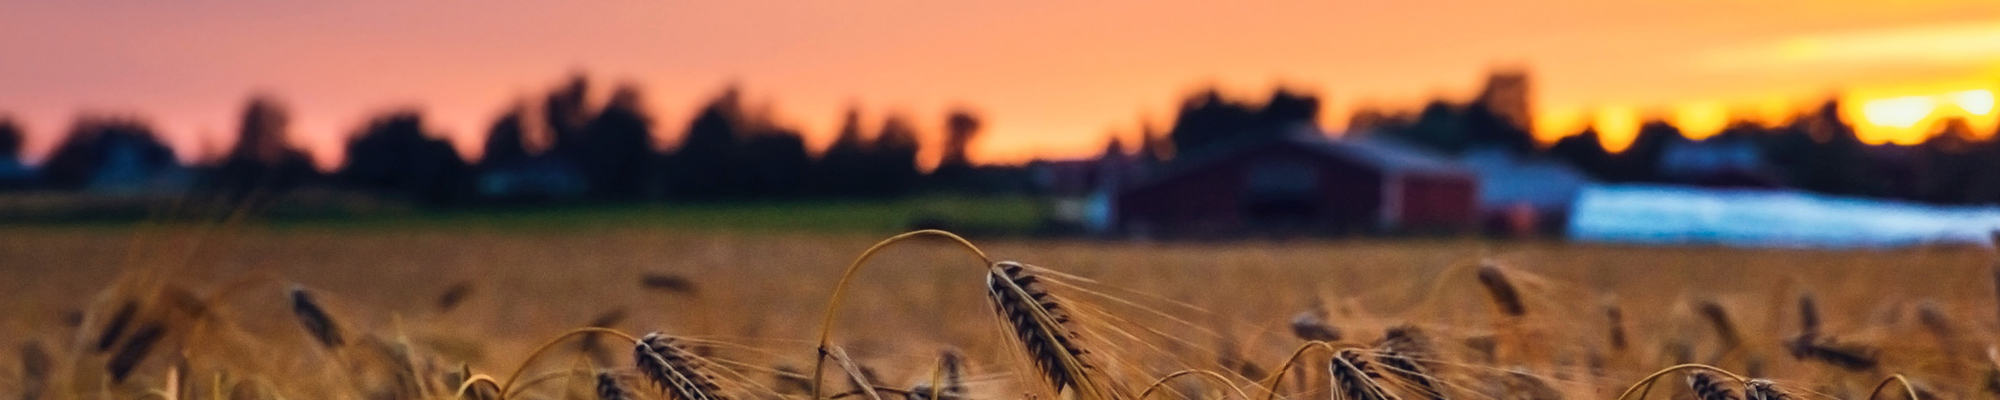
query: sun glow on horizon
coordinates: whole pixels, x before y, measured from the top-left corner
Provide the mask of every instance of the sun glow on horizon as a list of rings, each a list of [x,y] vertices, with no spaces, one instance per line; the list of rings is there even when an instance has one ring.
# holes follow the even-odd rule
[[[1909,96],[1868,101],[1862,105],[1862,112],[1868,124],[1880,126],[1899,128],[1911,128],[1931,115],[1936,108],[1938,102],[1933,98],[1921,96]]]
[[[1598,132],[1600,141],[1607,151],[1614,152],[1621,152],[1630,147],[1637,138],[1641,125],[1641,118],[1637,109],[1623,106],[1612,106],[1599,110],[1596,115],[1591,127]]]
[[[1718,134],[1732,124],[1743,121],[1767,125],[1781,125],[1812,109],[1803,105],[1819,103],[1768,97],[1750,101],[1695,101],[1647,106],[1611,105],[1590,110],[1572,105],[1553,106],[1537,113],[1535,137],[1546,144],[1590,128],[1596,130],[1608,151],[1624,151],[1636,137],[1639,127],[1648,121],[1661,120],[1671,123],[1690,139],[1701,140]],[[1992,89],[1965,89],[1984,85],[1962,82],[1954,85],[1920,87],[1916,90],[1854,90],[1840,96],[1843,119],[1853,126],[1858,137],[1865,143],[1910,145],[1920,143],[1936,134],[1940,123],[1953,118],[1964,119],[1979,137],[1991,136],[2000,125],[1999,100]]]
[[[1987,136],[1995,126],[1993,92],[1988,89],[1937,91],[1926,93],[1861,100],[1857,120],[1853,114],[1848,116],[1857,126],[1857,134],[1867,143],[1919,144],[1936,133],[1936,126],[1947,119],[1960,118],[1967,120],[1979,136]]]

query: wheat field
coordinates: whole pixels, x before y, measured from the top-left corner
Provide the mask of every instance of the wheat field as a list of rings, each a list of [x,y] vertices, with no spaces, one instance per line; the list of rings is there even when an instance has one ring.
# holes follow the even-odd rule
[[[1417,399],[1812,398],[1993,398],[2000,395],[2000,373],[1991,354],[2000,319],[1993,254],[1981,248],[1920,248],[1878,251],[1763,250],[1643,247],[1448,239],[1178,243],[971,239],[995,264],[952,242],[924,236],[885,247],[852,276],[821,347],[822,318],[845,268],[881,237],[862,235],[689,232],[642,229],[268,229],[165,224],[138,228],[0,228],[0,341],[17,350],[0,367],[0,394],[25,399],[589,399],[776,399],[787,398],[1120,399],[1158,398]]]

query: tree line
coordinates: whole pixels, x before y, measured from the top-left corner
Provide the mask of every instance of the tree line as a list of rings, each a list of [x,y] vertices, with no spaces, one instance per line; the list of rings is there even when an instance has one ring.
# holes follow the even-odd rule
[[[971,165],[965,153],[981,132],[982,117],[965,107],[951,110],[941,119],[943,160],[932,171],[921,168],[917,155],[924,145],[917,120],[898,114],[885,115],[874,131],[863,131],[864,116],[856,109],[847,111],[834,144],[819,154],[809,151],[799,130],[779,123],[767,112],[748,106],[734,86],[707,102],[685,126],[683,138],[670,149],[658,140],[661,128],[645,110],[641,92],[631,85],[613,87],[600,103],[592,101],[601,89],[579,74],[545,94],[511,106],[488,126],[480,159],[462,156],[414,109],[395,109],[370,118],[345,143],[343,160],[337,168],[323,173],[290,138],[288,108],[278,99],[265,95],[253,96],[244,107],[233,146],[217,161],[182,167],[156,130],[136,117],[81,115],[40,167],[35,180],[13,186],[87,191],[122,184],[143,186],[166,171],[182,170],[184,187],[241,197],[285,191],[304,185],[325,185],[432,204],[491,202],[689,200],[820,197],[890,197],[925,189],[994,190],[965,185],[1003,171]],[[20,125],[0,117],[0,159],[21,159]]]
[[[1483,150],[1509,152],[1529,160],[1565,163],[1596,181],[1615,183],[1648,183],[1717,186],[1792,188],[1826,194],[1898,199],[1938,204],[2000,204],[2000,131],[1979,135],[1961,118],[1939,119],[1928,139],[1916,145],[1868,144],[1859,139],[1853,124],[1842,118],[1842,103],[1831,99],[1780,124],[1736,120],[1716,135],[1698,141],[1688,138],[1677,126],[1657,118],[1642,123],[1634,143],[1620,152],[1607,151],[1600,133],[1590,127],[1551,143],[1539,143],[1525,126],[1510,122],[1487,98],[1464,101],[1437,99],[1416,110],[1359,110],[1350,118],[1348,134],[1378,135],[1448,156]],[[1195,153],[1231,140],[1278,135],[1286,124],[1316,122],[1319,99],[1311,94],[1278,89],[1265,101],[1226,98],[1213,89],[1196,93],[1183,101],[1173,127],[1165,136],[1176,154]],[[1752,164],[1692,175],[1674,170],[1669,149],[1694,146],[1726,146],[1744,150]]]
[[[891,197],[927,190],[990,192],[1032,190],[1031,173],[1020,167],[975,166],[967,160],[967,149],[981,135],[982,117],[964,108],[948,111],[939,122],[942,159],[933,171],[920,168],[917,155],[925,145],[918,120],[891,112],[867,130],[863,113],[848,109],[831,145],[817,154],[808,149],[799,129],[779,123],[765,109],[747,105],[739,90],[730,87],[704,104],[684,126],[678,143],[659,143],[663,128],[645,110],[641,91],[628,85],[603,90],[579,74],[544,94],[517,102],[491,123],[477,161],[461,156],[414,108],[384,112],[365,122],[346,142],[342,164],[324,173],[289,139],[289,109],[275,97],[253,95],[243,110],[233,146],[218,160],[182,168],[154,129],[136,117],[90,115],[79,117],[30,181],[9,178],[9,168],[0,162],[0,188],[38,187],[78,191],[161,180],[158,171],[179,169],[183,186],[241,197],[311,185],[337,187],[431,204],[499,202],[688,200]],[[1662,119],[1644,122],[1633,145],[1621,152],[1606,151],[1599,133],[1590,129],[1544,144],[1505,112],[1506,106],[1484,95],[1469,101],[1435,100],[1416,110],[1359,110],[1351,118],[1349,131],[1390,138],[1449,155],[1484,150],[1506,151],[1526,158],[1561,162],[1602,182],[1787,187],[1831,194],[1903,199],[1940,204],[2000,204],[2000,142],[1995,134],[1978,135],[1961,118],[1940,121],[1933,137],[1917,145],[1863,144],[1834,100],[1775,125],[1740,120],[1699,144],[1748,148],[1758,165],[1720,175],[1687,176],[1671,169],[1669,150],[1698,143]],[[1321,102],[1315,93],[1280,88],[1261,101],[1231,98],[1212,88],[1186,95],[1166,132],[1146,131],[1138,148],[1139,160],[1158,163],[1234,141],[1282,136],[1289,126],[1318,122]],[[22,134],[18,125],[0,117],[0,161],[20,158]],[[1106,154],[1126,157],[1127,150],[1114,140]]]

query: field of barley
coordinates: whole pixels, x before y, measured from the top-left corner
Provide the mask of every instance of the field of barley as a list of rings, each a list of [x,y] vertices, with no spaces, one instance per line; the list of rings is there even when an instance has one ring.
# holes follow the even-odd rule
[[[1971,399],[2000,397],[2000,372],[1992,354],[2000,319],[1993,254],[1981,248],[1921,248],[1881,251],[1765,250],[1639,247],[1453,239],[1176,243],[971,239],[991,260],[939,235],[921,235],[881,248],[851,276],[831,320],[823,318],[849,264],[884,237],[874,235],[695,232],[631,228],[538,230],[401,227],[334,229],[156,225],[147,227],[25,227],[0,229],[0,341],[16,351],[0,367],[0,395],[23,399],[734,399],[1029,399],[1254,398],[1374,400],[1732,399]]]

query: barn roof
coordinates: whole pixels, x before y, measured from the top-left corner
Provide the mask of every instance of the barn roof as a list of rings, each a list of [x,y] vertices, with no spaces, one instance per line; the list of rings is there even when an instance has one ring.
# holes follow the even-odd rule
[[[1470,175],[1468,170],[1456,162],[1437,154],[1391,140],[1367,135],[1339,139],[1287,137],[1289,141],[1332,156],[1353,160],[1384,172],[1432,175]]]
[[[1243,154],[1274,146],[1290,146],[1331,158],[1352,162],[1385,174],[1400,175],[1446,176],[1472,178],[1472,172],[1450,158],[1389,139],[1366,134],[1350,134],[1338,139],[1328,136],[1317,127],[1299,126],[1283,135],[1275,136],[1241,135],[1242,139],[1215,144],[1203,151],[1184,155],[1173,160],[1166,166],[1137,183],[1132,188],[1149,186],[1234,160]]]

